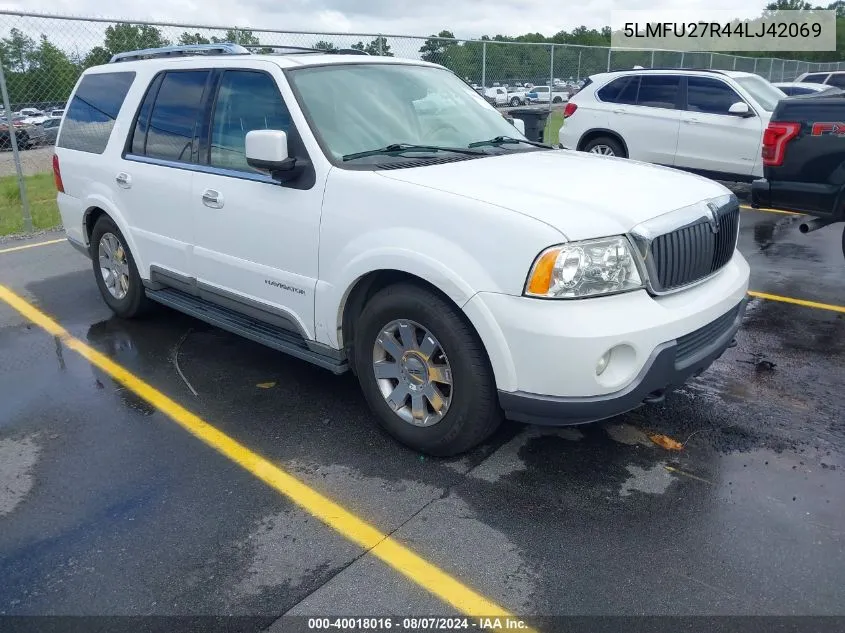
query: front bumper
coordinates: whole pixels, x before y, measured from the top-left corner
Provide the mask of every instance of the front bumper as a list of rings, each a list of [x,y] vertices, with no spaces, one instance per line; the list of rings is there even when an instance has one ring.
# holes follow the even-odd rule
[[[702,373],[730,346],[741,323],[747,302],[745,297],[738,305],[714,321],[683,337],[663,343],[656,348],[634,381],[622,390],[606,395],[586,397],[568,397],[548,396],[519,392],[499,392],[500,403],[508,418],[522,422],[557,426],[577,424],[599,420],[615,416],[636,408],[646,402],[661,401],[667,391],[681,386],[689,379]]]

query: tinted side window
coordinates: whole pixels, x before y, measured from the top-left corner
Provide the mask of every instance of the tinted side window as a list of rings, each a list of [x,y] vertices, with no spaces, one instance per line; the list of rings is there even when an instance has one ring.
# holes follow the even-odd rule
[[[838,88],[845,88],[845,74],[840,74],[832,73],[828,79],[827,84],[834,86]]]
[[[195,148],[195,133],[200,118],[203,94],[210,71],[173,71],[165,73],[151,112],[147,134],[145,154],[150,157],[179,161],[190,162]]]
[[[828,77],[829,73],[814,73],[806,76],[801,80],[802,82],[813,83],[825,83],[825,79]]]
[[[742,101],[739,95],[729,86],[721,81],[703,77],[688,77],[688,111],[715,114],[728,114],[730,106],[735,103]]]
[[[223,74],[216,100],[211,134],[210,165],[231,169],[252,171],[245,159],[245,138],[248,131],[267,129],[281,130],[288,133],[291,123],[290,116],[274,80],[266,73],[250,71],[228,71]]]
[[[627,76],[616,79],[598,91],[598,96],[605,102],[624,104],[636,105],[640,78],[639,76]]]
[[[116,119],[135,76],[135,72],[117,72],[113,73],[90,74],[83,77],[65,115],[65,123],[57,146],[69,149],[100,154],[104,152],[109,140]]]
[[[640,80],[640,85],[637,100],[637,104],[641,106],[672,109],[676,107],[677,99],[680,87],[680,76],[658,75],[642,76]]]
[[[130,150],[131,153],[141,155],[145,153],[147,134],[152,106],[164,75],[160,74],[154,78],[149,87],[143,101],[138,113],[132,135]]]

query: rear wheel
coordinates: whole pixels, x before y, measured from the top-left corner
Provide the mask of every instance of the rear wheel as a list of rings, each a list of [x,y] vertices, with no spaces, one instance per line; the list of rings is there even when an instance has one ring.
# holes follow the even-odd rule
[[[124,318],[131,318],[143,313],[149,305],[135,262],[124,237],[112,219],[104,215],[97,220],[91,235],[91,253],[94,273],[98,287],[104,300],[117,315]]]
[[[512,107],[516,107],[520,105],[520,99],[516,97],[514,97],[510,100],[509,105]]]
[[[620,143],[616,139],[605,136],[591,139],[583,148],[584,152],[608,156],[626,157],[624,149]]]
[[[562,98],[558,96],[559,97],[554,97],[553,102],[554,103],[562,103],[563,101],[563,99]]]
[[[354,356],[356,370],[365,398],[383,428],[397,440],[419,451],[438,456],[455,455],[476,446],[496,430],[502,419],[495,382],[483,344],[455,307],[434,293],[413,284],[398,284],[381,290],[365,306],[357,325]]]

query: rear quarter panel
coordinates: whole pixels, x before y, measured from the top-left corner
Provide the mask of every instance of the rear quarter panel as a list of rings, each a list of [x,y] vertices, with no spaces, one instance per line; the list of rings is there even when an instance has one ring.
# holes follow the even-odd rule
[[[577,105],[575,113],[564,121],[559,133],[559,142],[565,148],[575,150],[586,133],[595,129],[607,129],[609,124],[609,113],[606,105],[596,99],[594,87],[590,86],[572,96],[568,101]]]

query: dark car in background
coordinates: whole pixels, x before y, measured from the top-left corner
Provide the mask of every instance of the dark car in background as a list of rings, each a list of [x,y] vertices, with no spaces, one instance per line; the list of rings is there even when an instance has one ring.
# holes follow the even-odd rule
[[[54,145],[56,142],[59,129],[61,122],[61,117],[51,118],[45,121],[41,126],[44,132],[44,144]]]
[[[41,125],[36,125],[25,123],[18,117],[13,117],[12,124],[15,130],[17,140],[18,148],[23,149],[31,148],[43,144],[47,137],[45,131]],[[7,150],[11,149],[11,141],[9,131],[8,121],[4,118],[0,120],[0,150]]]
[[[800,225],[801,232],[805,233],[835,222],[845,222],[845,92],[831,90],[812,95],[791,97],[780,100],[763,135],[762,150],[764,177],[752,182],[752,207],[769,207],[803,213],[816,217]],[[845,252],[845,231],[843,231],[843,252]]]

